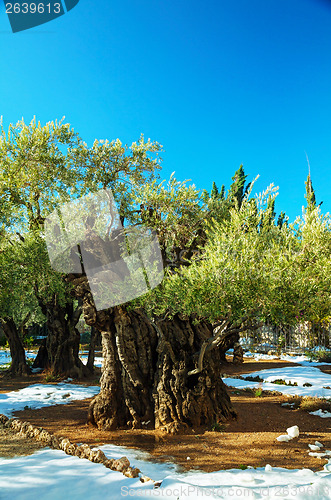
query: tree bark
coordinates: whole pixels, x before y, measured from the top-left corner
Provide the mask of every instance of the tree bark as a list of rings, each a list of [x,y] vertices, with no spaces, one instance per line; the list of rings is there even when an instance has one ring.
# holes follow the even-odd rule
[[[227,363],[226,356],[226,352],[230,349],[234,348],[234,353],[233,362],[235,362],[235,346],[240,345],[239,343],[240,335],[237,330],[233,332],[229,331],[231,332],[225,332],[223,336],[221,337],[218,349],[219,349],[221,361],[224,365],[225,364]],[[239,356],[239,351],[237,348],[238,354]]]
[[[197,322],[192,318],[186,318],[176,315],[173,319],[159,322],[158,362],[155,376],[154,391],[153,395],[155,403],[155,428],[162,427],[168,432],[176,432],[189,427],[197,428],[201,426],[211,427],[211,425],[235,417],[235,412],[233,408],[224,383],[221,378],[221,359],[220,352],[216,349],[211,350],[204,355],[202,372],[189,376],[189,372],[194,371],[198,365],[198,355],[202,346],[213,334],[212,325],[206,322]]]
[[[73,304],[69,303],[64,307],[58,305],[54,300],[52,304],[42,305],[42,310],[47,319],[48,336],[41,345],[34,363],[32,367],[52,370],[53,375],[76,378],[81,378],[87,376],[91,373],[87,367],[82,362],[79,357],[80,334],[76,327],[80,314],[79,310],[74,311]]]
[[[244,362],[243,356],[244,354],[243,349],[238,341],[234,344],[233,359],[233,363],[236,364],[240,364]]]
[[[88,414],[88,422],[105,431],[121,427],[142,428],[160,428],[170,433],[184,431],[190,428],[209,427],[216,423],[234,417],[235,413],[221,377],[221,360],[220,351],[215,349],[206,353],[202,372],[197,375],[188,375],[198,364],[198,354],[202,343],[212,336],[213,330],[211,324],[195,322],[193,318],[182,318],[177,316],[171,320],[152,321],[142,310],[129,310],[124,306],[117,306],[109,310],[96,311],[91,294],[84,278],[77,278],[76,283],[76,293],[83,298],[83,310],[85,322],[97,328],[102,333],[103,357],[103,368],[100,393],[92,400]]]
[[[9,345],[12,360],[11,365],[7,373],[11,377],[29,375],[31,371],[26,361],[25,352],[24,347],[14,320],[11,318],[7,318],[2,321],[2,327]]]
[[[157,355],[156,351],[157,343],[157,334],[151,323],[147,321],[143,313],[139,311],[127,311],[122,307],[116,307],[110,310],[97,313],[97,325],[102,335],[103,357],[103,367],[100,394],[95,397],[90,406],[88,417],[88,421],[102,429],[112,429],[125,426],[140,428],[154,423],[153,402],[152,392]]]

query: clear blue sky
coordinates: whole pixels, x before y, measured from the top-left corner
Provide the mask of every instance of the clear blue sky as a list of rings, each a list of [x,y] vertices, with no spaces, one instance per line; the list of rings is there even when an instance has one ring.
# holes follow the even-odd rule
[[[167,177],[174,171],[180,180],[191,178],[198,188],[210,189],[213,180],[229,187],[233,173],[242,163],[250,179],[261,174],[255,190],[261,191],[272,182],[281,189],[276,204],[277,213],[284,209],[292,220],[301,213],[308,170],[305,151],[308,155],[317,201],[324,200],[323,211],[331,211],[331,1],[320,0],[80,0],[79,4],[64,16],[37,28],[13,34],[2,4],[0,8],[0,48],[1,52],[0,111],[6,125],[23,117],[28,122],[34,117],[44,122],[64,116],[89,144],[96,138],[113,140],[118,137],[127,144],[138,138],[141,133],[164,145],[163,175]]]

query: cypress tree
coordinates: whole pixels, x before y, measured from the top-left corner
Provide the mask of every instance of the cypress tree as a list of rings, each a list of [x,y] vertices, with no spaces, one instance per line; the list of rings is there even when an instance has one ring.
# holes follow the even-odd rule
[[[316,198],[314,189],[312,183],[310,171],[310,165],[308,157],[306,152],[306,156],[308,165],[309,172],[308,173],[307,180],[305,183],[306,188],[306,192],[305,197],[307,201],[307,206],[305,211],[310,212],[316,208]],[[318,206],[320,207],[321,206],[323,202],[320,202]]]
[[[316,208],[316,199],[314,190],[311,179],[310,170],[309,171],[307,179],[305,183],[306,188],[306,192],[305,197],[307,201],[307,211],[309,212]]]
[[[285,212],[281,211],[281,212],[278,218],[277,222],[277,226],[281,229],[283,226],[283,225],[287,223],[287,218]]]
[[[247,176],[244,171],[243,165],[240,165],[239,169],[237,170],[232,178],[233,182],[230,187],[229,193],[228,197],[231,202],[240,209],[243,199],[248,190],[250,186],[250,182],[245,189],[245,184]]]
[[[226,186],[222,185],[221,190],[219,194],[219,199],[223,200],[225,196],[225,187]]]
[[[219,195],[219,191],[215,182],[213,182],[212,187],[210,198],[214,199],[218,199]]]

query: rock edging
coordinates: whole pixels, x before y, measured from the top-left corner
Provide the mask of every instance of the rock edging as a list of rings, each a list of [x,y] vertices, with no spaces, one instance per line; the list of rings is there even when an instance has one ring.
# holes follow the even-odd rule
[[[150,481],[154,481],[141,473],[140,469],[130,466],[130,462],[126,456],[116,459],[108,459],[105,455],[102,450],[91,449],[89,445],[85,444],[79,445],[70,442],[68,438],[57,436],[50,433],[41,427],[36,427],[25,421],[24,422],[16,418],[8,418],[6,415],[0,414],[0,424],[21,436],[34,439],[54,449],[58,449],[63,451],[67,454],[81,458],[87,459],[95,463],[102,463],[106,468],[123,473],[125,477],[134,478],[138,478],[143,483]]]

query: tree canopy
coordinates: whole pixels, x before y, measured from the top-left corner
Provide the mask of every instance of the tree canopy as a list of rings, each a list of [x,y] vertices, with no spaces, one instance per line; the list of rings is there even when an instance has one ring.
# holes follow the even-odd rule
[[[229,316],[236,322],[244,318],[269,319],[275,323],[293,323],[300,312],[300,318],[319,319],[330,315],[330,215],[322,215],[316,200],[309,172],[306,184],[307,205],[301,217],[291,225],[284,211],[276,218],[275,203],[277,192],[272,186],[261,195],[252,196],[254,181],[247,183],[247,177],[242,164],[235,173],[228,191],[222,186],[220,191],[214,181],[210,194],[206,191],[200,192],[192,183],[178,181],[172,173],[168,182],[159,179],[161,145],[142,136],[128,147],[118,139],[110,141],[95,140],[90,148],[69,124],[55,121],[42,125],[34,119],[30,124],[21,121],[5,130],[1,125],[0,148],[0,193],[1,203],[0,220],[2,240],[0,246],[0,317],[12,316],[20,323],[28,317],[30,321],[42,321],[39,305],[54,298],[61,304],[73,300],[64,275],[53,270],[49,263],[43,236],[43,223],[48,214],[62,203],[103,188],[111,188],[123,225],[146,225],[156,231],[162,249],[164,264],[171,268],[161,285],[147,296],[132,302],[131,307],[145,307],[153,315],[182,313],[214,321]]]

